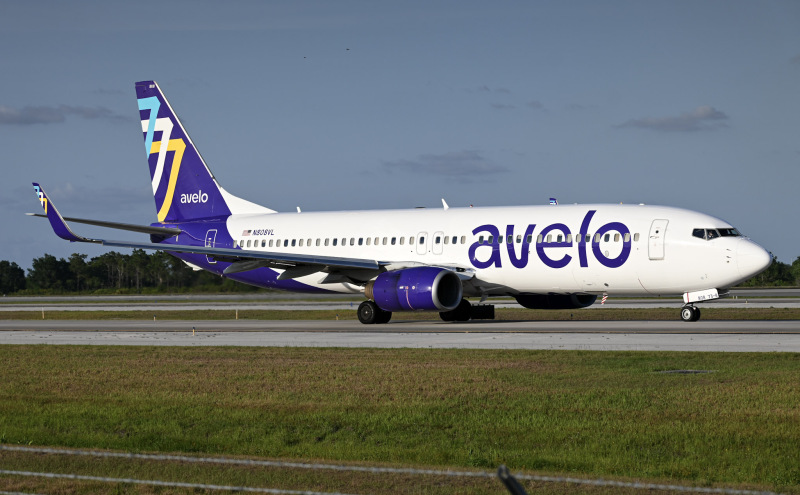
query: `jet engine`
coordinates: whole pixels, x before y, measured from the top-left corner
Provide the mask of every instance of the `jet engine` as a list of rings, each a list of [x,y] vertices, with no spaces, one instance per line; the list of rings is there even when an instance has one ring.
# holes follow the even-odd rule
[[[417,267],[383,273],[375,279],[369,282],[365,288],[365,294],[367,298],[373,300],[383,311],[411,311],[416,310],[441,311],[450,311],[457,307],[462,300],[463,290],[461,281],[455,273],[445,269],[433,267]]]
[[[514,297],[521,306],[530,309],[575,309],[588,307],[596,301],[597,295],[581,294],[571,294],[567,295],[559,294],[521,294]]]

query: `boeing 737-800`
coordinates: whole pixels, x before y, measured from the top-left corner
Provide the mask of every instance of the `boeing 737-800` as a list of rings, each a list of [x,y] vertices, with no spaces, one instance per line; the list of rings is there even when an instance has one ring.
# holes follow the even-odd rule
[[[106,246],[164,250],[194,267],[255,286],[293,291],[363,294],[367,299],[357,309],[361,323],[387,323],[395,311],[438,311],[445,322],[494,317],[493,305],[472,305],[466,298],[512,297],[525,308],[582,308],[593,304],[599,295],[683,295],[682,319],[695,322],[701,314],[694,304],[724,296],[727,289],[765,270],[771,262],[771,254],[721,219],[684,209],[642,205],[557,205],[473,208],[449,208],[443,199],[443,208],[427,209],[280,213],[231,195],[219,185],[155,81],[136,82],[138,105],[158,220],[148,226],[62,217],[39,184],[33,183],[45,215],[58,236],[70,241],[98,243]],[[130,242],[88,238],[74,234],[65,220],[149,234],[151,242]]]

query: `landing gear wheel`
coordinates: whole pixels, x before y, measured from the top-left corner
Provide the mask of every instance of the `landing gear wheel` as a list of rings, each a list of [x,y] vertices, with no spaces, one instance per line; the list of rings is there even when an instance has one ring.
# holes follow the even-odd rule
[[[383,324],[388,323],[391,319],[392,315],[392,311],[387,311],[381,310],[379,307],[379,313],[377,318],[376,319],[375,323],[379,324]]]
[[[378,322],[379,314],[383,311],[372,301],[363,301],[359,306],[357,311],[357,315],[359,320],[362,324],[373,324]]]
[[[681,318],[683,321],[690,322],[698,321],[700,318],[700,310],[693,306],[684,306],[681,310]]]
[[[465,322],[471,320],[472,307],[471,303],[465,299],[462,299],[457,307],[449,311],[439,313],[440,317],[443,321],[450,322],[454,321]]]

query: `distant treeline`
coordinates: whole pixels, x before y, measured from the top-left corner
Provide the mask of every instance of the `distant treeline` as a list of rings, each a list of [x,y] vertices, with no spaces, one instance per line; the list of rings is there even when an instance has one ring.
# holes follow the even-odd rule
[[[152,254],[136,249],[130,255],[112,251],[87,260],[87,255],[74,253],[67,259],[55,257],[49,254],[33,259],[32,267],[26,272],[14,262],[0,261],[0,294],[31,294],[94,293],[99,294],[138,293],[205,292],[247,292],[260,290],[255,287],[233,281],[205,271],[195,271],[182,261],[164,252],[157,251]]]
[[[49,254],[33,259],[32,266],[27,273],[14,262],[0,260],[0,294],[18,294],[105,293],[231,292],[247,292],[259,290],[254,287],[232,281],[205,271],[195,271],[177,258],[160,251],[149,254],[142,250],[133,250],[132,254],[123,254],[112,251],[86,261],[87,255],[74,253],[67,259],[55,257]],[[800,286],[800,256],[791,265],[775,260],[765,272],[740,285],[742,287],[785,286]]]

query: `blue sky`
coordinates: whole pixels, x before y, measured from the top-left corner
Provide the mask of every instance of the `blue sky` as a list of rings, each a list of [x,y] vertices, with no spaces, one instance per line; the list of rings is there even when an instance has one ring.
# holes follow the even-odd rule
[[[0,146],[5,179],[0,185],[0,227],[6,235],[0,257],[29,268],[32,259],[49,253],[63,258],[76,251],[98,256],[103,248],[65,243],[52,234],[46,221],[23,216],[39,209],[30,182],[40,181],[64,215],[148,224],[156,219],[134,94],[134,81],[156,79],[219,181],[232,193],[281,211],[392,208],[439,205],[443,196],[451,206],[545,204],[551,195],[564,203],[648,203],[684,207],[721,217],[789,263],[800,255],[798,184],[800,180],[800,3],[795,1],[419,2],[292,1],[284,2],[137,1],[20,2],[0,0]]]

